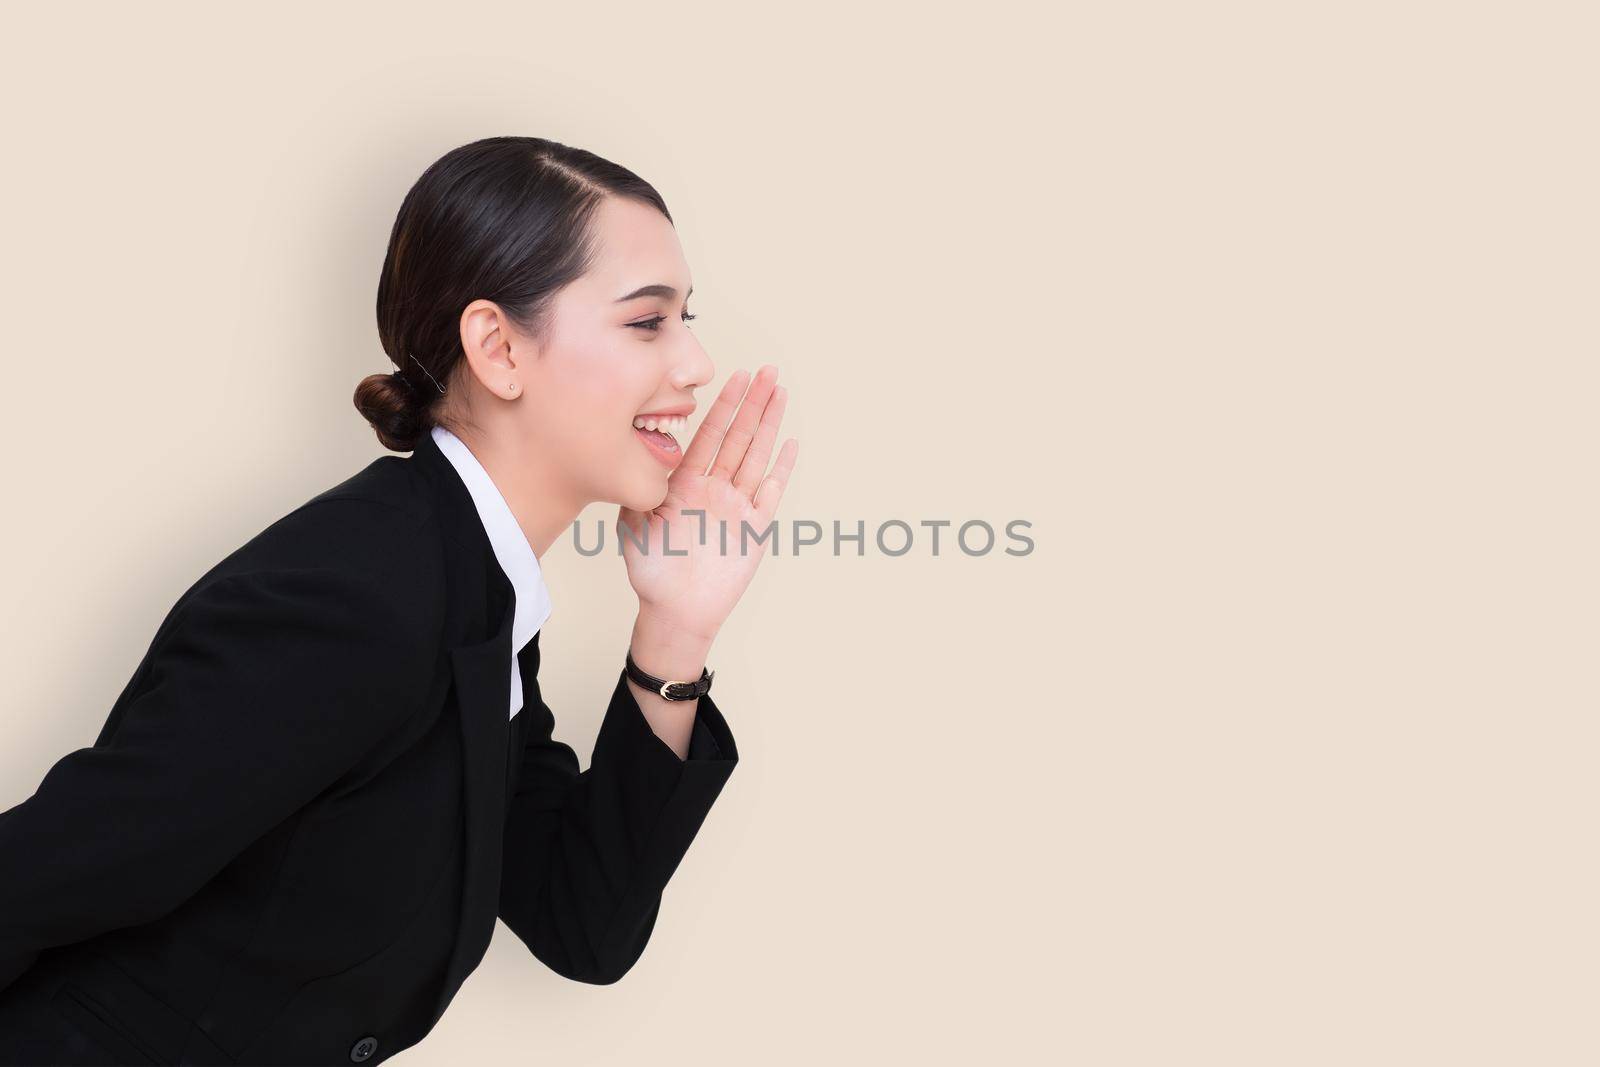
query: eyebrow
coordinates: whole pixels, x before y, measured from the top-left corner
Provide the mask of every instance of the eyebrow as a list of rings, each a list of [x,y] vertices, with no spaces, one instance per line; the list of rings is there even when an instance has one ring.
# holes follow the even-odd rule
[[[641,287],[617,299],[618,303],[624,302],[643,297],[652,297],[659,296],[671,300],[676,297],[677,291],[673,286],[657,283]],[[694,293],[692,285],[685,295],[685,300]]]

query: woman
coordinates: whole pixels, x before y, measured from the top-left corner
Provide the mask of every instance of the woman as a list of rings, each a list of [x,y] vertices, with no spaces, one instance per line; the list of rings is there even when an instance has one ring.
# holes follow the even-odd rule
[[[391,236],[376,303],[381,341],[398,370],[363,380],[354,399],[386,447],[412,455],[383,457],[284,516],[203,575],[174,605],[94,744],[57,761],[33,796],[0,818],[0,1063],[376,1063],[422,1040],[484,954],[498,917],[553,971],[581,983],[615,983],[639,958],[652,932],[665,887],[738,759],[733,735],[709,692],[709,648],[762,556],[739,548],[742,522],[760,532],[771,522],[798,452],[791,437],[765,473],[786,401],[772,366],[730,376],[686,449],[677,440],[713,365],[688,327],[690,275],[662,197],[636,175],[593,154],[542,139],[501,137],[462,146],[433,164],[406,196]],[[593,500],[619,504],[616,532],[640,607],[587,771],[553,735],[553,714],[540,698],[538,632],[552,608],[537,560]]]

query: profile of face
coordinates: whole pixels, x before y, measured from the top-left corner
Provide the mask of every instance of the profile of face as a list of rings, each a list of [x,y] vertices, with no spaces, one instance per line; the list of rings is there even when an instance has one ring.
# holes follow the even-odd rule
[[[694,389],[711,381],[716,369],[689,325],[692,279],[673,224],[652,205],[607,195],[591,218],[595,255],[591,269],[557,293],[543,342],[523,332],[493,302],[476,300],[462,312],[461,336],[469,367],[490,396],[474,395],[474,421],[494,423],[493,433],[509,438],[519,460],[538,467],[538,481],[578,506],[601,500],[648,512],[665,500],[668,479],[688,444],[688,433],[675,429],[678,453],[670,454],[633,426],[637,416],[665,412],[697,415]]]

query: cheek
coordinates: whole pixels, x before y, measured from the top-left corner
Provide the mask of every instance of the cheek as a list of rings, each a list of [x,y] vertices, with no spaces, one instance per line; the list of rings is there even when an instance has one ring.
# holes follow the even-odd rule
[[[656,366],[644,344],[636,343],[608,345],[595,344],[562,350],[564,358],[558,373],[548,377],[551,387],[539,417],[567,446],[582,449],[607,462],[615,462],[618,453],[635,445],[630,419],[660,393],[661,385]]]

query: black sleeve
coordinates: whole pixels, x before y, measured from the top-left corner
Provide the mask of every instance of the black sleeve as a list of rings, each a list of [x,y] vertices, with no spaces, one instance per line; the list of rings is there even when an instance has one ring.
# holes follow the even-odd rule
[[[397,583],[317,567],[253,572],[219,578],[189,595],[146,660],[144,677],[123,696],[96,745],[71,752],[50,767],[33,796],[0,815],[0,988],[9,984],[32,964],[42,949],[159,918],[200,889],[252,842],[312,800],[423,704],[437,658],[437,639],[423,613],[396,593]]]
[[[551,738],[555,719],[542,701],[522,712],[539,716],[528,724],[517,788],[509,806],[505,829],[499,915],[540,961],[565,978],[596,984],[616,982],[638,961],[653,930],[663,891],[737,762],[738,752],[726,721],[709,694],[699,698],[688,758],[683,760],[653,732],[621,672],[597,738],[590,768],[581,774],[574,750]]]

